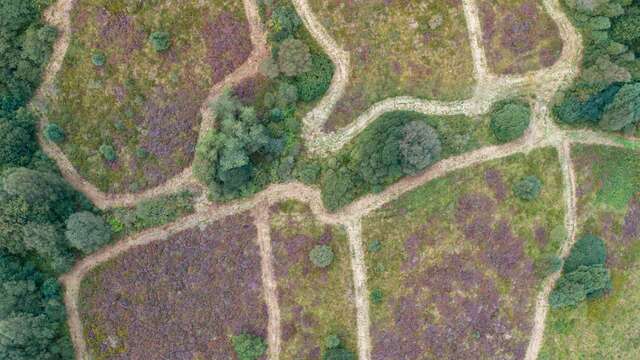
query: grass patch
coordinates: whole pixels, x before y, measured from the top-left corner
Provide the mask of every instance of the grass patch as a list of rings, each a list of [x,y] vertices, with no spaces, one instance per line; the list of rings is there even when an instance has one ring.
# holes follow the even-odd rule
[[[543,278],[541,266],[560,249],[563,238],[550,235],[563,224],[562,180],[556,149],[546,148],[525,155],[521,154],[490,162],[431,181],[381,208],[363,220],[363,239],[367,247],[366,260],[369,289],[376,289],[383,295],[380,304],[371,304],[373,358],[492,358],[497,352],[507,357],[522,358],[526,350],[534,309],[535,295]],[[516,197],[510,188],[524,176],[535,176],[543,182],[542,190],[538,198],[526,201]]]
[[[326,339],[336,334],[344,347],[354,351],[357,347],[355,336],[356,332],[356,321],[348,239],[344,229],[319,223],[306,205],[293,201],[287,201],[274,206],[271,210],[271,233],[274,261],[274,270],[277,278],[282,320],[283,345],[280,357],[290,359],[305,359],[318,358],[325,348]],[[318,244],[330,247],[334,255],[333,260],[328,267],[322,268],[315,266],[310,259],[310,253]]]
[[[550,311],[547,321],[544,344],[539,359],[594,359],[598,358],[635,359],[640,351],[640,329],[636,320],[640,315],[640,216],[640,183],[637,179],[640,169],[638,153],[627,150],[596,146],[577,145],[572,150],[576,167],[578,187],[578,213],[579,233],[590,233],[599,236],[605,241],[608,255],[607,264],[612,274],[613,290],[604,297],[582,303],[576,307]],[[618,179],[624,173],[631,185],[620,185],[624,191],[611,186],[609,178]],[[625,198],[627,203],[620,206]]]
[[[449,100],[471,97],[474,83],[472,57],[461,2],[431,1],[393,2],[384,1],[350,2],[339,2],[328,0],[311,0],[310,4],[316,15],[330,34],[350,55],[352,70],[346,92],[326,124],[329,130],[345,126],[373,104],[386,98],[404,95],[428,99]]]
[[[522,73],[551,66],[559,59],[563,45],[556,25],[546,12],[542,3],[538,1],[528,0],[508,0],[488,1],[484,0],[479,2],[480,17],[483,34],[483,42],[491,71],[500,74],[509,74]]]
[[[72,30],[70,45],[56,82],[57,92],[48,109],[47,119],[61,127],[66,135],[61,147],[81,175],[104,192],[136,192],[159,185],[189,165],[193,157],[200,121],[200,108],[212,86],[220,81],[247,60],[252,48],[242,2],[222,0],[210,2],[188,1],[175,2],[163,1],[133,2],[121,0],[91,0],[77,3],[71,13]],[[102,149],[110,149],[107,157]]]

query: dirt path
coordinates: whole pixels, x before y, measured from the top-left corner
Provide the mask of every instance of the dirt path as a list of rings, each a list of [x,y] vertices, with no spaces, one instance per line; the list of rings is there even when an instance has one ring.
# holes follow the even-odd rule
[[[565,216],[565,226],[567,230],[567,239],[562,245],[560,255],[563,259],[567,257],[576,240],[577,220],[576,198],[577,190],[575,170],[571,157],[571,142],[565,139],[558,147],[559,158],[562,170],[564,187],[564,198],[566,211]],[[548,277],[545,281],[542,289],[538,295],[535,308],[534,323],[530,340],[524,360],[536,360],[542,347],[544,338],[545,322],[549,308],[548,298],[556,283],[560,276],[560,272],[556,272]]]
[[[362,240],[361,217],[348,222],[346,226],[348,236],[351,255],[351,261],[352,273],[355,291],[355,297],[357,324],[357,328],[358,358],[363,360],[371,358],[370,322],[369,309],[369,292],[367,287],[366,274],[366,267]]]
[[[268,329],[268,355],[269,360],[278,360],[281,347],[281,318],[278,300],[277,285],[273,269],[273,260],[270,230],[269,214],[270,204],[266,201],[256,205],[258,206],[254,210],[255,222],[257,229],[257,235],[261,253],[261,267],[263,287],[269,316]]]
[[[56,162],[63,176],[73,187],[82,192],[99,208],[103,209],[115,207],[130,207],[143,200],[163,195],[171,194],[183,189],[191,189],[197,191],[205,189],[193,177],[191,165],[185,169],[181,173],[158,186],[139,193],[128,193],[112,194],[102,192],[80,175],[64,153],[57,145],[46,140],[42,134],[47,122],[45,109],[47,105],[48,98],[52,97],[55,90],[55,79],[62,66],[71,38],[71,30],[70,15],[76,0],[60,0],[45,11],[44,18],[48,23],[58,28],[59,36],[54,45],[50,61],[43,74],[43,81],[30,106],[40,117],[38,136],[38,141],[44,152]],[[266,38],[258,11],[257,4],[254,0],[243,0],[253,46],[253,51],[245,63],[225,78],[223,82],[214,85],[201,108],[202,121],[200,135],[204,134],[212,125],[213,121],[208,105],[226,88],[256,74],[260,63],[268,54]]]

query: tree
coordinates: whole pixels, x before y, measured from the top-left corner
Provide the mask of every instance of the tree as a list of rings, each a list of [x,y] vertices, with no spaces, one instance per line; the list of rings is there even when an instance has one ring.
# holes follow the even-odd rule
[[[513,189],[514,194],[519,198],[526,201],[530,201],[536,199],[539,195],[541,191],[542,186],[542,182],[535,176],[526,176],[514,184]]]
[[[317,267],[321,268],[325,268],[329,266],[333,262],[334,256],[333,250],[330,246],[326,245],[318,245],[313,248],[309,254],[309,257],[312,263]]]
[[[498,106],[497,110],[492,113],[490,125],[492,132],[500,143],[505,143],[521,137],[529,126],[531,113],[529,106],[521,102],[512,101]]]
[[[296,76],[305,73],[311,69],[311,57],[309,48],[305,43],[297,39],[292,38],[288,38],[283,41],[278,50],[278,64],[281,72],[288,76]]]
[[[551,306],[555,308],[564,307],[571,307],[575,306],[586,299],[591,299],[602,295],[611,289],[611,280],[609,272],[602,264],[589,266],[581,266],[574,271],[562,275],[551,294],[549,300]]]
[[[441,145],[438,134],[435,129],[425,123],[426,122],[416,120],[404,125],[402,129],[402,138],[400,141],[400,151],[402,155],[402,164],[403,170],[406,174],[413,175],[439,160],[441,151]]]
[[[599,124],[604,130],[617,131],[621,130],[627,126],[635,124],[640,120],[640,82],[636,83],[624,85],[617,93],[610,104],[606,106],[602,119]]]
[[[157,52],[162,52],[167,50],[170,46],[170,34],[167,32],[161,31],[157,31],[150,34],[149,40],[153,48]]]
[[[55,143],[61,143],[65,138],[65,134],[63,129],[58,125],[54,123],[48,123],[44,129],[44,134],[47,139]]]
[[[274,42],[279,42],[292,36],[297,32],[298,28],[302,25],[302,21],[297,14],[296,10],[291,6],[277,6],[273,11],[269,23],[270,32],[270,37]]]
[[[33,129],[29,126],[18,124],[12,124],[3,119],[0,119],[0,168],[10,166],[26,166],[30,161],[37,148],[37,144],[34,140]]]
[[[111,232],[110,228],[101,217],[97,216],[90,212],[83,211],[72,214],[66,222],[66,229],[65,236],[70,245],[86,254],[93,252],[111,240]]]
[[[310,102],[317,100],[326,93],[330,86],[332,81],[335,69],[335,66],[329,57],[323,54],[317,54],[313,53],[311,56],[311,67],[309,71],[300,74],[295,77],[295,84],[298,90],[298,95],[301,101]]]
[[[261,357],[267,350],[267,346],[262,338],[258,336],[246,333],[242,333],[242,334],[232,337],[232,343],[237,356],[239,360],[255,360]]]
[[[269,57],[263,61],[260,65],[259,70],[261,74],[273,80],[274,79],[278,77],[280,73],[278,66],[275,61],[272,57]]]
[[[563,268],[564,273],[568,273],[576,270],[581,266],[600,265],[606,263],[606,247],[604,241],[600,238],[591,234],[586,234],[576,241],[569,255],[565,260]]]

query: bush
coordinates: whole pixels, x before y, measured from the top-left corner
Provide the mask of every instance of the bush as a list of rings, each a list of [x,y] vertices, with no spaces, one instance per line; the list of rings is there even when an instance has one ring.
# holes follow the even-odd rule
[[[101,67],[105,65],[106,63],[106,56],[103,52],[97,51],[95,52],[94,52],[91,58],[92,63],[96,66]]]
[[[377,288],[375,289],[373,289],[370,293],[370,299],[373,304],[380,304],[382,303],[384,299],[384,295],[381,289]]]
[[[499,104],[497,109],[492,113],[490,125],[492,131],[494,135],[500,143],[505,143],[520,138],[528,127],[530,122],[531,111],[528,105],[524,103],[515,101]]]
[[[110,228],[101,217],[86,211],[72,214],[66,222],[66,229],[65,236],[70,245],[86,254],[92,253],[110,241],[111,237],[111,232]]]
[[[325,268],[332,264],[334,258],[334,254],[330,246],[326,245],[318,245],[313,248],[309,254],[309,257],[311,261],[315,266],[321,268]]]
[[[534,176],[526,176],[514,184],[513,189],[514,194],[519,198],[526,201],[530,201],[536,199],[539,195],[541,191],[542,186],[542,182],[538,178]]]
[[[323,359],[326,360],[355,360],[356,358],[355,354],[352,352],[346,349],[342,348],[332,348],[326,350]]]
[[[99,151],[105,160],[110,161],[115,161],[117,158],[117,154],[115,150],[111,145],[104,144],[100,146]]]
[[[325,341],[326,346],[328,349],[337,348],[342,344],[338,335],[332,334],[333,335],[329,335]]]
[[[402,138],[399,145],[402,156],[402,166],[404,173],[412,175],[422,170],[440,159],[441,149],[441,145],[437,131],[423,121],[415,120],[403,126],[402,131]]]
[[[273,11],[269,23],[269,36],[272,41],[279,42],[294,35],[302,24],[302,21],[299,17],[295,9],[291,6],[278,6]]]
[[[53,123],[48,123],[50,124],[47,124],[44,130],[44,134],[47,139],[55,143],[60,143],[65,140],[65,135],[63,129],[59,126],[58,125]]]
[[[604,241],[600,238],[591,234],[587,234],[576,241],[569,255],[565,260],[563,270],[566,274],[576,270],[581,266],[604,265],[606,260],[606,247]]]
[[[369,245],[368,246],[368,251],[374,253],[379,252],[382,248],[382,244],[378,239],[371,241]]]
[[[586,299],[591,299],[603,295],[611,289],[611,280],[609,272],[602,264],[590,266],[581,266],[574,271],[563,275],[558,281],[549,298],[550,305],[555,308],[566,307],[573,307]]]
[[[278,55],[278,64],[281,72],[288,76],[296,76],[305,73],[311,69],[311,57],[309,47],[303,42],[297,39],[289,38],[282,42],[279,48]]]
[[[311,54],[311,65],[310,70],[295,77],[295,83],[297,87],[300,100],[304,102],[311,102],[320,98],[326,93],[330,86],[335,70],[335,66],[329,57],[323,54]]]
[[[261,357],[265,353],[267,349],[267,345],[261,337],[245,333],[232,337],[232,343],[236,354],[239,360],[255,360]]]
[[[181,214],[193,212],[193,206],[191,202],[193,195],[187,191],[176,195],[166,196],[145,200],[137,204],[134,212],[136,219],[136,229],[142,229],[162,225],[177,219]]]
[[[153,48],[157,52],[162,52],[167,50],[170,46],[170,34],[167,32],[161,31],[157,31],[150,34],[149,40]]]

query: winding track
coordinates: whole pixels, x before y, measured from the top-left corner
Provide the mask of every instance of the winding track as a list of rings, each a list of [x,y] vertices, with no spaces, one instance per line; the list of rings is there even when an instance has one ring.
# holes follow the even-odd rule
[[[319,154],[328,154],[338,150],[382,113],[395,110],[412,110],[429,114],[449,115],[454,114],[476,115],[488,112],[494,102],[514,94],[532,94],[533,122],[523,139],[508,144],[487,147],[441,161],[418,176],[402,179],[381,193],[365,196],[336,213],[330,213],[323,207],[319,191],[298,183],[273,185],[251,198],[222,205],[202,201],[197,204],[196,213],[164,226],[148,230],[109,246],[85,258],[60,279],[65,286],[65,303],[69,316],[69,326],[78,359],[89,359],[78,308],[79,291],[82,278],[96,266],[134,247],[165,240],[179,231],[219,220],[233,214],[252,210],[256,211],[266,296],[269,310],[269,333],[270,359],[277,359],[280,340],[276,288],[269,270],[270,248],[266,210],[269,205],[288,199],[294,199],[308,204],[321,222],[344,225],[348,231],[351,250],[358,323],[358,347],[361,360],[370,360],[369,312],[364,259],[361,236],[361,219],[372,211],[413,189],[450,172],[491,160],[528,152],[539,147],[552,146],[558,148],[565,186],[566,224],[570,237],[562,249],[562,257],[567,255],[575,239],[575,177],[570,157],[571,143],[580,143],[622,146],[618,138],[584,130],[561,131],[553,123],[547,109],[552,97],[560,88],[568,85],[576,75],[582,50],[581,38],[562,11],[558,0],[543,0],[546,10],[558,25],[564,45],[560,60],[551,67],[517,76],[496,76],[489,72],[481,42],[482,33],[475,0],[463,0],[472,50],[477,87],[471,99],[454,102],[429,101],[408,97],[391,98],[373,105],[350,126],[335,133],[323,133],[323,124],[344,92],[350,72],[349,54],[338,46],[313,14],[307,0],[293,0],[294,5],[310,32],[336,64],[336,71],[329,92],[304,119],[304,136],[310,149]],[[139,194],[106,195],[80,177],[60,149],[47,141],[39,133],[39,140],[45,152],[57,162],[65,179],[101,208],[132,205],[146,198],[173,192],[187,186],[202,188],[192,177],[191,168],[163,185]],[[202,132],[211,127],[213,120],[206,105],[224,88],[256,73],[259,62],[269,54],[254,0],[243,0],[250,25],[254,50],[248,61],[222,82],[212,88],[208,100],[203,106]],[[70,12],[76,0],[60,0],[45,13],[46,20],[61,29],[61,35],[55,45],[51,60],[45,72],[43,82],[32,104],[34,110],[45,106],[45,95],[53,89],[55,77],[61,66],[70,38]],[[534,322],[526,359],[535,360],[542,344],[548,296],[559,275],[555,274],[549,277],[537,298]],[[640,141],[630,139],[637,148]]]

